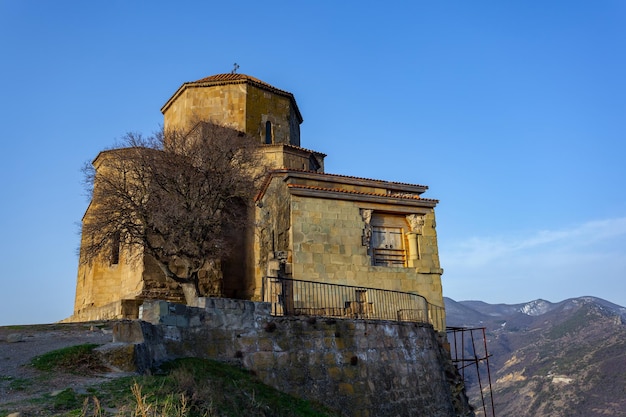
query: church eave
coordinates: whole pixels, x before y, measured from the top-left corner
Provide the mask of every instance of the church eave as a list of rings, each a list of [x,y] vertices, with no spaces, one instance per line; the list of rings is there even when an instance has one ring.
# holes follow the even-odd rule
[[[286,185],[291,195],[318,198],[323,198],[336,200],[353,201],[380,204],[390,206],[404,206],[426,208],[433,208],[437,205],[438,200],[413,197],[398,196],[383,194],[358,192],[354,191],[305,186],[293,184]]]
[[[382,180],[328,173],[319,173],[314,171],[300,170],[288,170],[277,170],[272,172],[281,172],[292,178],[299,178],[326,182],[378,188],[384,188],[391,191],[399,193],[403,193],[421,194],[428,190],[428,186],[415,184],[404,183]]]
[[[274,178],[280,177],[283,181],[287,182],[291,179],[307,180],[312,181],[318,184],[323,183],[331,183],[339,185],[355,186],[387,190],[387,194],[375,193],[371,195],[382,196],[386,198],[412,200],[416,200],[424,202],[429,201],[434,203],[433,208],[438,202],[438,200],[430,199],[424,199],[418,196],[428,189],[427,186],[394,182],[333,174],[323,173],[307,170],[283,169],[276,169],[270,171],[267,175],[255,199],[256,202],[260,201],[264,196],[267,189]],[[332,188],[324,187],[313,187],[295,184],[287,184],[293,188],[298,187],[305,188],[303,187],[332,190],[337,193],[345,194],[350,193],[356,195],[360,195],[358,191],[343,190],[337,187]],[[360,193],[364,195],[369,193]]]

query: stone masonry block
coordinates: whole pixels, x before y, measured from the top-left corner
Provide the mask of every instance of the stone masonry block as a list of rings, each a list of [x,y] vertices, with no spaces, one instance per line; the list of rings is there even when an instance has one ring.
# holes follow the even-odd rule
[[[295,263],[292,267],[292,272],[294,276],[299,275],[304,271],[304,267],[303,265],[299,263]]]
[[[176,317],[175,325],[178,327],[189,327],[189,320],[187,317],[183,316],[176,316],[175,319]]]
[[[344,255],[338,254],[331,254],[330,257],[330,262],[333,264],[341,264],[346,265],[344,264],[349,264],[350,260],[350,258]]]
[[[274,351],[275,350],[274,346],[275,346],[272,340],[267,338],[260,338],[259,337],[257,346],[259,351],[270,352]],[[281,349],[279,348],[279,350],[283,350]]]
[[[260,369],[273,369],[276,365],[276,361],[273,353],[269,352],[257,352],[252,354],[252,362],[254,363],[254,367]]]
[[[260,351],[272,351],[271,347],[267,350],[261,349],[258,342],[256,338],[250,337],[236,337],[234,341],[235,349],[240,351],[244,353],[250,353]]]
[[[296,264],[300,263],[301,264],[311,264],[313,260],[313,255],[312,253],[300,252],[296,252],[294,255],[294,263]]]
[[[166,326],[177,326],[178,322],[178,317],[174,315],[169,315],[161,317],[160,323]]]
[[[144,336],[145,328],[151,325],[148,324],[143,325],[141,321],[122,321],[115,324],[113,328],[113,342],[115,343],[119,342],[128,343],[143,343],[145,340]]]
[[[311,252],[318,253],[325,253],[325,247],[324,243],[317,243],[310,245],[310,248]]]
[[[305,237],[304,233],[300,232],[294,232],[293,235],[293,243],[300,243],[305,241]]]
[[[344,366],[343,371],[344,378],[350,381],[356,381],[359,377],[360,375],[358,363],[355,365],[351,365],[350,363],[350,359],[354,356],[351,356],[348,361],[346,366]]]
[[[339,394],[344,395],[350,396],[354,395],[354,388],[352,384],[348,383],[340,383],[338,386],[338,390]]]
[[[342,379],[343,375],[343,371],[341,367],[337,366],[333,366],[333,364],[328,363],[330,364],[327,364],[328,368],[327,373],[328,377],[333,381],[339,381]]]

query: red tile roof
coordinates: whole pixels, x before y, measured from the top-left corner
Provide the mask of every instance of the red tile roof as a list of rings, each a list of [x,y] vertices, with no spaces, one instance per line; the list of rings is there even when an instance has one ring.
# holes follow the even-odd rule
[[[375,179],[363,177],[351,176],[339,174],[325,173],[320,173],[315,171],[296,169],[277,169],[270,172],[273,173],[282,173],[297,172],[317,174],[321,176],[325,176],[339,178],[345,178],[349,179],[369,181],[379,183],[383,186],[386,184],[402,186],[418,187],[423,188],[426,190],[430,187],[424,185],[408,183]],[[316,151],[311,151],[317,153]]]
[[[258,201],[262,198],[274,177],[280,175],[284,175],[288,177],[291,175],[296,177],[300,175],[321,181],[341,183],[341,179],[346,179],[348,183],[354,184],[354,181],[366,181],[374,184],[378,188],[386,188],[389,193],[371,193],[324,187],[318,187],[295,184],[287,184],[291,188],[330,191],[356,195],[369,195],[379,197],[384,197],[408,200],[417,200],[437,204],[440,200],[432,199],[425,199],[418,196],[429,188],[426,186],[396,182],[341,175],[337,174],[321,173],[315,171],[294,169],[287,169],[283,168],[269,171],[254,201]],[[415,187],[422,190],[415,191]]]
[[[380,193],[364,192],[358,191],[333,188],[320,187],[297,184],[288,184],[287,187],[290,188],[305,189],[309,190],[322,191],[335,192],[347,194],[361,195],[365,195],[379,197],[392,198],[399,199],[418,200],[426,202],[438,203],[439,201],[435,199],[426,199],[422,198],[417,195],[408,195],[400,193],[396,194],[384,194]]]
[[[217,74],[206,77],[196,81],[190,82],[190,84],[203,83],[207,83],[224,84],[242,82],[249,82],[253,83],[270,90],[279,94],[286,95],[293,98],[293,95],[289,92],[277,88],[263,81],[251,76],[243,74],[234,73],[227,73],[225,74]]]
[[[289,144],[284,144],[278,143],[276,144],[262,144],[263,147],[284,147],[292,149],[299,151],[303,151],[307,153],[313,154],[322,155],[326,158],[327,154],[320,152],[312,150],[298,146]],[[309,171],[307,170],[303,170],[307,172]]]

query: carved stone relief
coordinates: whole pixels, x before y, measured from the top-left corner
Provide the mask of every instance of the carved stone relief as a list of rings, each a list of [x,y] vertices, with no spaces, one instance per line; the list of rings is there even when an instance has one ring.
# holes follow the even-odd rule
[[[371,221],[373,210],[369,209],[360,209],[360,213],[365,224],[365,226],[363,231],[362,242],[363,245],[369,247],[370,245],[372,232]]]
[[[424,222],[424,217],[423,215],[415,214],[411,214],[406,216],[406,218],[410,226],[412,232],[419,234],[423,234],[423,228],[425,221]]]

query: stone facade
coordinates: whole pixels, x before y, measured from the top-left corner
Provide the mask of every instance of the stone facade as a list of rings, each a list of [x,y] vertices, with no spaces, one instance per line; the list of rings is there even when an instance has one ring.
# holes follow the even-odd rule
[[[240,74],[220,74],[182,85],[161,109],[164,115],[165,129],[186,129],[199,120],[207,120],[243,131],[259,139],[266,162],[273,167],[257,197],[254,206],[255,228],[242,236],[239,253],[213,266],[223,272],[222,296],[261,301],[263,276],[276,276],[320,282],[378,288],[415,293],[425,297],[431,305],[443,308],[443,301],[434,209],[438,201],[421,197],[428,187],[416,185],[328,174],[324,173],[324,154],[300,147],[300,125],[302,117],[292,94],[274,87],[255,78]],[[184,299],[181,288],[166,279],[142,254],[121,254],[115,263],[107,259],[79,265],[74,313],[71,319],[77,321],[107,318],[137,318],[136,306],[143,300],[156,299],[179,302]],[[445,316],[433,323],[438,331],[445,330]],[[115,155],[103,152],[95,161],[96,168],[100,157]]]
[[[261,277],[277,275],[278,271],[266,267],[274,257],[271,251],[285,253],[285,275],[294,279],[375,288],[414,293],[424,296],[434,306],[443,306],[441,279],[442,272],[438,256],[434,208],[436,201],[420,198],[426,187],[318,173],[275,169],[257,200],[257,217],[260,227],[256,246],[258,263],[256,289],[261,290]],[[383,249],[378,263],[374,234],[388,229],[398,233],[396,248]],[[445,317],[439,317],[435,325],[439,331],[445,330]]]
[[[346,416],[364,417],[424,415],[434,417],[473,416],[462,389],[463,384],[432,326],[407,323],[359,320],[281,317],[270,316],[270,304],[228,299],[202,299],[202,309],[160,302],[145,303],[142,308],[142,321],[122,322],[114,329],[114,342],[134,344],[136,368],[142,370],[164,360],[181,357],[200,357],[235,363],[253,371],[265,383],[297,396],[322,403]]]

